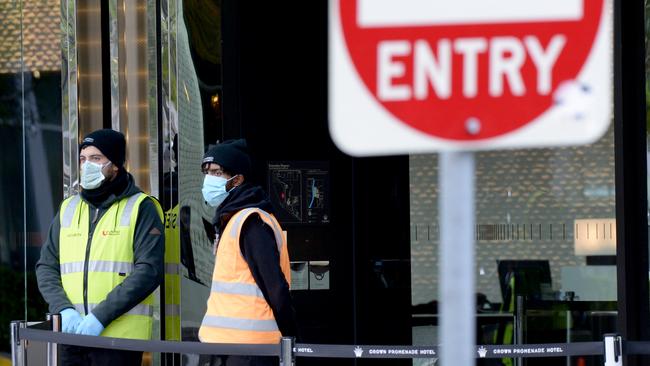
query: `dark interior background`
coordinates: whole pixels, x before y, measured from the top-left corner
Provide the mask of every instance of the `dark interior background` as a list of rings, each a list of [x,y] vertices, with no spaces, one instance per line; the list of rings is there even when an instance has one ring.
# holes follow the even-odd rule
[[[330,204],[331,222],[327,224],[283,224],[288,233],[291,261],[330,260],[330,290],[293,291],[301,335],[300,343],[378,344],[411,344],[411,322],[409,208],[409,157],[355,158],[347,156],[335,147],[328,133],[327,68],[327,1],[281,2],[256,2],[254,6],[235,0],[223,0],[223,94],[224,138],[245,137],[248,141],[255,159],[255,180],[266,186],[269,162],[327,162],[330,170]],[[354,360],[320,360],[302,359],[301,364],[319,364],[323,363],[352,364]],[[411,360],[388,360],[383,363],[375,360],[371,364],[410,364]]]

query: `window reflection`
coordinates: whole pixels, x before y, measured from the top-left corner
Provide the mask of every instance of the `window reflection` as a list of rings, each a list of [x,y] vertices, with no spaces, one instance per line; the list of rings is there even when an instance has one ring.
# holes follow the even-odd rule
[[[180,248],[180,259],[184,269],[181,278],[181,317],[182,321],[181,338],[185,341],[197,341],[198,328],[205,311],[205,304],[210,288],[214,258],[213,253],[214,232],[210,223],[215,210],[203,202],[201,188],[204,177],[200,169],[201,159],[208,145],[222,139],[221,96],[221,1],[168,0],[161,3],[162,28],[161,47],[162,62],[163,126],[164,195],[171,198],[166,212],[176,215],[177,232]],[[207,361],[196,355],[182,355],[184,363],[195,364]]]
[[[0,325],[17,319],[40,320],[44,318],[47,308],[38,291],[34,271],[34,266],[39,257],[40,248],[62,195],[61,136],[61,112],[60,7],[59,1],[48,0],[36,2],[4,2],[0,9],[0,22],[2,26],[0,48],[0,155],[4,158],[0,168],[0,278]],[[3,326],[0,330],[0,352],[9,352],[9,329]]]
[[[504,336],[503,322],[485,321],[486,314],[515,313],[515,296],[523,296],[527,328],[536,331],[537,339],[525,332],[523,342],[532,343],[537,342],[566,341],[566,314],[557,312],[559,304],[570,300],[577,305],[562,305],[580,307],[583,320],[596,310],[615,310],[616,290],[615,243],[614,140],[613,124],[606,135],[595,144],[582,147],[483,152],[476,155],[476,244],[477,314],[484,314],[477,318],[479,343],[508,343],[514,341]],[[438,291],[438,247],[439,241],[437,191],[438,172],[436,155],[411,155],[410,160],[411,217],[412,301],[415,313],[435,315]],[[594,326],[592,320],[580,323],[575,319],[568,327],[576,334],[581,331],[590,339],[599,340],[603,331],[614,327],[615,315],[614,311],[600,326]],[[413,339],[429,344],[436,344],[436,329],[415,326]]]

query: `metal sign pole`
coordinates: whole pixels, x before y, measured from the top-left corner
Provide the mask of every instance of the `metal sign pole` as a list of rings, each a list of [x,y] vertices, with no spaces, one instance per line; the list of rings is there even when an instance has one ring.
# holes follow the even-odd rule
[[[475,317],[476,309],[474,265],[474,224],[475,220],[474,199],[474,154],[470,152],[442,152],[439,156],[439,218],[440,222],[439,279],[440,283],[438,300],[440,312],[441,326],[439,330],[439,337],[441,360],[442,366],[473,366],[475,362],[474,352],[475,344]]]

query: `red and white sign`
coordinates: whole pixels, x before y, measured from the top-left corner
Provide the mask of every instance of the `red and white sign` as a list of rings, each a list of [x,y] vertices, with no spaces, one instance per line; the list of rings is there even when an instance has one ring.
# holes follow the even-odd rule
[[[330,132],[335,143],[348,154],[359,156],[426,152],[446,150],[478,150],[502,148],[568,145],[590,143],[601,137],[609,126],[612,106],[612,12],[610,0],[330,0],[329,78]]]

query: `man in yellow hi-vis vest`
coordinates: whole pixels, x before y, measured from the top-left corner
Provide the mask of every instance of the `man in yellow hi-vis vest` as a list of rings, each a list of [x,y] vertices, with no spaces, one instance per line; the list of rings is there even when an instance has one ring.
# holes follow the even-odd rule
[[[161,283],[163,276],[164,230],[160,205],[141,191],[135,184],[134,179],[124,168],[126,145],[124,134],[108,129],[93,131],[81,141],[80,148],[80,179],[81,193],[65,199],[51,225],[47,239],[41,250],[41,256],[36,266],[39,289],[52,313],[61,313],[63,332],[87,335],[140,339],[151,339],[153,292]],[[69,346],[60,346],[61,365],[141,365],[142,352],[137,352]]]
[[[273,215],[270,201],[266,193],[258,186],[247,182],[251,169],[251,163],[244,139],[225,141],[209,149],[202,160],[201,167],[205,176],[202,191],[205,201],[210,205],[217,208],[213,224],[217,232],[216,255],[210,294],[207,303],[207,309],[199,331],[199,337],[202,342],[223,343],[278,344],[282,336],[296,336],[296,327],[293,308],[289,290],[290,276],[289,259],[286,240],[280,225]],[[226,366],[260,365],[278,365],[278,357],[259,357],[229,356],[223,360]]]

